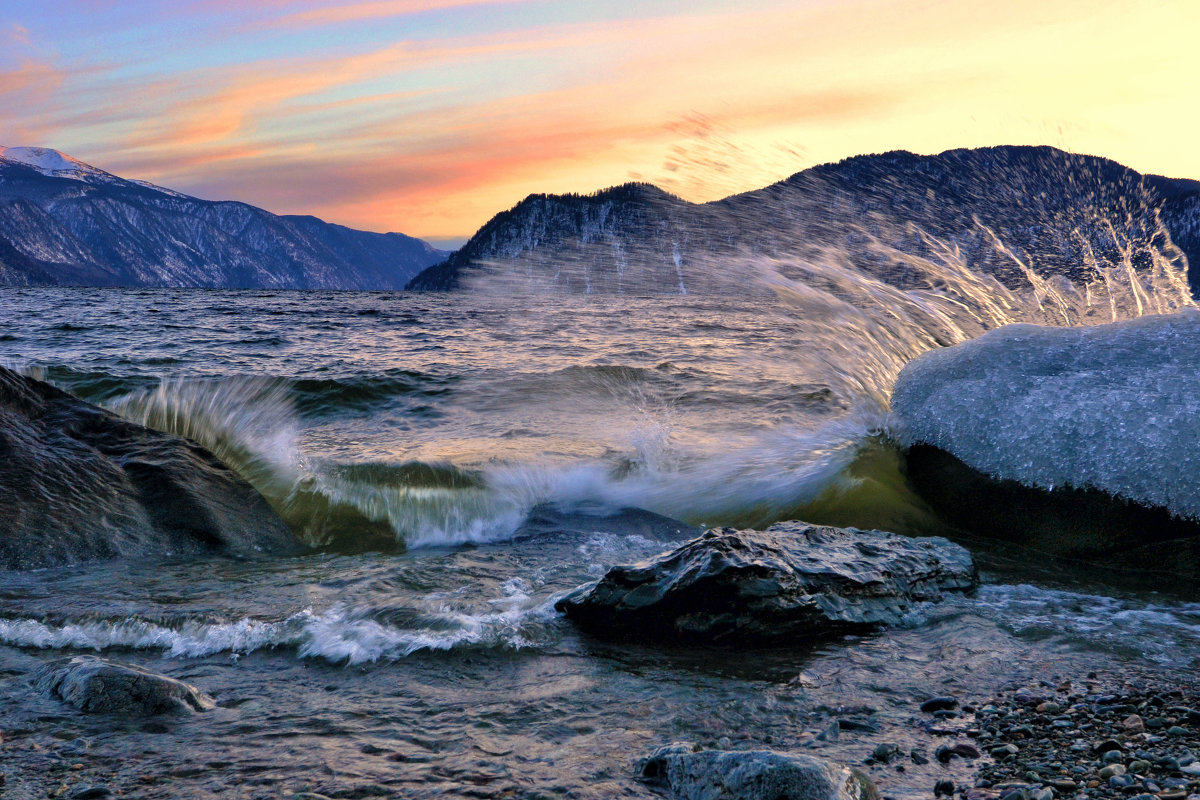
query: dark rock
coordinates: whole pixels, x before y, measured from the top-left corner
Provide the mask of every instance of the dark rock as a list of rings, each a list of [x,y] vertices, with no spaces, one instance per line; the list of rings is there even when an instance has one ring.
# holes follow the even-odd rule
[[[955,784],[953,780],[947,779],[940,779],[935,783],[934,790],[935,797],[946,796],[952,796],[955,791]]]
[[[41,670],[35,679],[37,689],[86,713],[105,713],[129,716],[146,716],[170,712],[201,712],[215,707],[213,700],[189,684],[134,666],[121,664],[92,656],[76,656],[51,663]]]
[[[689,744],[677,743],[660,748],[637,764],[636,773],[641,780],[669,791],[676,797],[691,800],[878,800],[879,794],[873,783],[860,771],[805,755],[787,755],[770,751],[699,751]]]
[[[880,731],[879,725],[871,719],[862,717],[839,717],[837,721],[840,729],[845,731],[854,732],[868,732],[872,733]]]
[[[106,787],[100,786],[84,786],[72,790],[70,796],[71,800],[102,800],[106,798],[114,797],[112,791]]]
[[[958,698],[946,696],[944,697],[935,697],[925,701],[921,704],[920,709],[922,712],[931,713],[938,711],[957,709],[959,703]]]
[[[981,752],[973,745],[966,743],[958,743],[953,745],[943,745],[938,747],[935,751],[935,756],[940,763],[948,763],[954,756],[970,759],[980,758]]]
[[[293,534],[250,485],[195,442],[148,429],[81,401],[49,385],[0,367],[0,507],[4,507],[4,525],[0,527],[0,569],[26,569],[121,557],[172,556],[215,553],[246,556],[264,553],[296,553],[303,549]]]
[[[969,552],[941,538],[907,538],[884,532],[834,528],[794,522],[778,524],[765,531],[712,530],[672,551],[636,564],[612,568],[598,584],[582,587],[555,604],[559,612],[598,632],[672,637],[709,642],[769,642],[871,630],[881,626],[900,623],[916,602],[941,600],[944,592],[973,589],[978,578]]]
[[[1106,753],[1106,752],[1123,750],[1123,745],[1118,741],[1114,739],[1106,739],[1095,745],[1092,751],[1098,755]]]
[[[872,754],[872,759],[877,762],[886,764],[890,762],[893,758],[900,754],[901,748],[897,745],[893,743],[882,743],[875,748]]]

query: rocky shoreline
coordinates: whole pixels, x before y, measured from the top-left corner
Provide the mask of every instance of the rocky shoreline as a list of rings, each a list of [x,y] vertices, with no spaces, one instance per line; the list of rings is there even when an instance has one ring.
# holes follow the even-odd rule
[[[946,776],[933,779],[928,797],[956,797],[966,800],[1080,800],[1124,798],[1131,800],[1200,800],[1200,683],[1164,682],[1157,678],[1092,673],[1082,677],[1038,681],[1036,685],[1010,684],[985,699],[933,696],[919,706],[925,721],[916,723],[931,737],[930,750],[914,749],[906,753],[897,745],[887,742],[877,745],[865,761],[871,777],[886,785],[886,773],[934,765]],[[951,769],[965,761],[973,765],[972,779],[954,781]]]
[[[873,781],[882,800],[943,797],[965,800],[1200,800],[1200,682],[1116,672],[1066,676],[1052,675],[1010,682],[989,693],[949,693],[912,701],[907,712],[879,715],[869,708],[811,708],[813,729],[791,741],[776,738],[765,752],[752,733],[748,740],[714,742],[719,749],[703,753],[705,769],[716,769],[727,761],[745,772],[748,758],[757,771],[774,751],[790,770],[809,753],[834,760],[869,779],[864,785],[867,796]],[[22,727],[0,731],[0,798],[89,798],[159,796],[179,779],[189,780],[218,765],[179,765],[177,769],[142,768],[102,746],[94,746],[88,733],[113,727],[142,736],[150,749],[161,734],[184,733],[188,714],[83,714],[94,722],[87,723],[64,705],[60,713],[43,713]],[[629,778],[644,784],[648,796],[689,797],[645,777],[646,754],[631,753]],[[321,798],[364,796],[348,789],[327,795],[289,791],[254,796]],[[723,772],[720,781],[704,777],[706,784],[732,784]]]
[[[1047,800],[1054,797],[1099,798],[1131,797],[1137,800],[1185,800],[1200,797],[1200,687],[1160,684],[1150,681],[1106,682],[1093,673],[1081,681],[1065,681],[1056,686],[1025,687],[997,696],[978,709],[974,716],[978,738],[994,762],[982,765],[975,786],[963,793],[971,800]]]

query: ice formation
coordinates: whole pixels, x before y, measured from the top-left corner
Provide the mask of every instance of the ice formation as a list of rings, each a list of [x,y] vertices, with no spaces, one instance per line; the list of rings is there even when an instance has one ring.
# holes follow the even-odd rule
[[[904,445],[924,443],[940,447],[981,472],[1048,489],[1060,486],[1091,487],[1146,505],[1165,507],[1176,515],[1200,519],[1200,324],[1200,311],[1186,310],[1181,313],[1079,328],[1045,328],[1026,324],[1007,326],[960,345],[930,352],[908,364],[897,380],[892,398],[893,434]]]

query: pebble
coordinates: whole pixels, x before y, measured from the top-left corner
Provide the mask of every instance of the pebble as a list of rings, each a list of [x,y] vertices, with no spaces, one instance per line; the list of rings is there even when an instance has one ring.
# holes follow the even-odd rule
[[[113,797],[111,790],[106,787],[100,786],[82,786],[72,790],[70,796],[71,800],[102,800]]]
[[[985,703],[965,723],[991,735],[986,751],[992,758],[979,764],[974,785],[999,792],[999,796],[973,797],[961,790],[961,800],[1157,800],[1200,800],[1200,764],[1188,746],[1200,753],[1200,713],[1195,724],[1189,712],[1200,706],[1200,688],[1172,686],[1152,691],[1133,687],[1120,676],[1104,679],[1121,688],[1102,692],[1100,680],[1075,681],[1067,694],[1050,688],[1037,697],[1039,691],[1029,687]],[[954,754],[946,748],[939,756],[948,761]]]
[[[1141,717],[1136,714],[1131,714],[1122,721],[1121,725],[1126,731],[1133,732],[1141,732],[1145,730],[1145,726]]]
[[[901,748],[897,745],[893,743],[884,743],[877,746],[872,753],[872,760],[882,763],[888,763],[901,752]]]
[[[922,712],[931,713],[938,711],[952,710],[958,708],[959,702],[958,698],[947,696],[941,696],[928,699],[921,704],[920,709]]]

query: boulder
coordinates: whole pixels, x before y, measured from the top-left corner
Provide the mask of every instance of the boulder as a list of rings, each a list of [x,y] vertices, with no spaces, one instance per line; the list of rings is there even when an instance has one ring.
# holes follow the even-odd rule
[[[784,754],[771,751],[701,751],[688,744],[677,743],[660,748],[637,764],[637,776],[645,782],[670,792],[673,796],[690,800],[879,800],[878,790],[867,776],[858,770],[809,756]]]
[[[1074,329],[1012,324],[956,346],[931,351],[909,363],[897,378],[892,397],[892,435],[906,449],[906,470],[912,487],[949,523],[978,536],[1015,540],[1047,552],[1075,557],[1102,556],[1104,561],[1193,574],[1200,564],[1200,486],[1195,479],[1200,463],[1200,314],[1196,310]]]
[[[134,666],[122,664],[92,656],[76,656],[54,662],[41,670],[34,681],[37,689],[86,713],[100,713],[142,717],[171,712],[202,712],[215,707],[214,701],[190,684]]]
[[[77,399],[49,385],[0,367],[0,501],[4,522],[0,527],[0,569],[27,569],[122,557],[172,556],[211,553],[245,556],[263,553],[296,553],[304,548],[264,499],[245,481],[195,442],[143,427]]]
[[[773,644],[791,640],[865,631],[901,623],[917,603],[942,600],[945,592],[971,590],[978,582],[970,552],[942,538],[909,538],[879,531],[863,531],[792,522],[778,524],[765,531],[713,529],[667,553],[633,565],[613,567],[598,583],[581,587],[555,604],[558,610],[597,633],[674,638],[711,643],[743,642]]]

